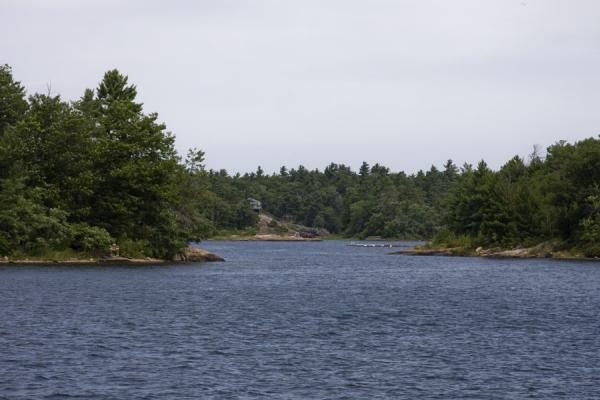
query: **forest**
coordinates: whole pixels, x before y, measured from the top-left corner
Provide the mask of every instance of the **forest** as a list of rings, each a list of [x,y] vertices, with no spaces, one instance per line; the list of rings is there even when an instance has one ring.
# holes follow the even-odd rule
[[[14,257],[49,253],[102,255],[116,242],[125,256],[174,257],[187,243],[233,232],[251,234],[259,219],[248,203],[248,197],[260,200],[265,211],[280,219],[329,231],[334,237],[363,238],[372,236],[401,239],[431,239],[438,245],[514,247],[552,241],[555,245],[583,252],[586,256],[600,256],[600,141],[593,137],[574,143],[559,141],[542,154],[535,152],[525,159],[515,156],[495,172],[483,160],[475,166],[467,164],[458,167],[450,160],[442,166],[412,174],[393,172],[383,165],[363,163],[357,172],[345,165],[333,163],[318,171],[299,166],[268,175],[259,166],[255,172],[233,175],[224,170],[209,170],[204,165],[204,152],[192,148],[184,158],[175,150],[175,137],[158,118],[158,114],[145,112],[134,85],[116,69],[106,72],[95,89],[87,89],[77,101],[66,101],[51,93],[28,95],[8,65],[0,66],[0,255]]]

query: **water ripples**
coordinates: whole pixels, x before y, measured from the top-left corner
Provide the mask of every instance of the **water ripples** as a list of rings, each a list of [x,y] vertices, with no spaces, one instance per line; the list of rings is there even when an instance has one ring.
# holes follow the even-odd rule
[[[212,242],[204,244],[227,258],[227,263],[162,267],[1,267],[0,274],[0,399],[294,399],[444,399],[455,398],[490,399],[540,398],[589,399],[600,398],[600,263],[559,262],[550,260],[491,260],[433,257],[425,258],[385,255],[390,249],[349,247],[343,242],[293,243],[250,243]]]

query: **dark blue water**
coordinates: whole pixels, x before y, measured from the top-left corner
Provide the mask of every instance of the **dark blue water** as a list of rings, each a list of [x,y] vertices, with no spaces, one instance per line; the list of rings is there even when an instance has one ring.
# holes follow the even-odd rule
[[[600,263],[538,260],[502,260],[385,255],[390,249],[348,247],[345,242],[293,243],[208,242],[202,245],[226,257],[227,263],[145,267],[0,267],[0,399],[467,399],[600,399]]]

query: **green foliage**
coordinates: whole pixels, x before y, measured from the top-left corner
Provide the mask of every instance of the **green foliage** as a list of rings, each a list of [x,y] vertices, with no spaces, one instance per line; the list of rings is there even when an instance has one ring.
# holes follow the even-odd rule
[[[260,199],[264,210],[282,220],[325,229],[336,235],[355,237],[434,238],[433,243],[455,247],[493,246],[506,247],[544,242],[552,239],[593,256],[600,255],[600,139],[590,138],[572,144],[560,142],[548,148],[545,159],[537,150],[526,161],[516,156],[494,172],[482,161],[475,168],[466,164],[460,170],[449,160],[441,170],[435,167],[409,175],[391,172],[385,165],[363,163],[357,172],[344,165],[331,163],[323,171],[281,167],[279,173],[269,175],[259,166],[255,172],[231,176],[225,171],[205,170],[203,151],[192,148],[183,162],[175,152],[174,137],[158,119],[158,114],[144,112],[142,103],[137,102],[137,90],[119,70],[108,71],[95,90],[89,89],[74,103],[65,102],[58,96],[34,94],[26,100],[24,88],[13,78],[11,68],[0,65],[0,255],[67,253],[74,251],[100,255],[105,253],[115,237],[123,255],[172,258],[185,246],[187,240],[198,240],[228,232],[256,232],[258,216],[250,207],[248,198]]]
[[[0,182],[0,255],[6,256],[20,250],[28,253],[35,254],[52,247],[60,247],[69,241],[69,229],[66,219],[66,212],[59,209],[45,207],[42,202],[45,192],[38,188],[28,188],[24,183],[24,179],[20,177],[10,177]]]
[[[389,169],[378,164],[370,167],[364,162],[358,174],[345,165],[331,164],[322,171],[308,170],[302,166],[294,169],[281,168],[279,174],[267,175],[259,167],[255,173],[231,177],[224,171],[207,171],[205,177],[206,189],[215,195],[208,200],[210,212],[204,215],[218,227],[235,228],[240,224],[248,226],[256,223],[255,214],[248,212],[246,201],[248,197],[260,199],[265,210],[280,219],[312,227],[324,228],[333,233],[353,237],[381,236],[386,237],[419,238],[431,237],[441,226],[444,214],[445,195],[457,177],[456,168],[450,160],[443,172],[434,167],[429,171],[408,177],[403,173],[390,173]],[[235,203],[245,212],[233,213]]]
[[[93,121],[91,135],[94,140],[96,157],[93,166],[99,178],[89,204],[90,214],[85,220],[92,225],[102,227],[115,237],[125,236],[148,241],[154,250],[153,255],[174,254],[184,236],[176,226],[176,213],[168,212],[177,206],[179,193],[177,179],[181,169],[174,146],[174,137],[166,131],[166,126],[157,122],[157,114],[143,114],[141,104],[135,102],[136,94],[135,86],[127,84],[128,78],[115,70],[106,73],[96,92],[96,96],[86,95],[76,106],[84,117]],[[180,240],[169,240],[178,236]]]
[[[585,257],[596,258],[600,258],[600,243],[588,243],[588,244],[578,247],[583,250],[582,251]]]
[[[133,240],[126,237],[122,237],[118,239],[119,248],[119,252],[121,256],[134,258],[140,258],[148,256],[152,254],[153,250],[152,246],[149,241],[141,239],[142,240]]]
[[[186,227],[178,216],[185,193],[180,189],[181,177],[193,174],[180,164],[174,145],[174,138],[158,120],[157,114],[145,114],[141,103],[135,101],[137,93],[135,86],[128,84],[128,78],[115,70],[107,72],[96,90],[87,90],[79,101],[72,103],[63,102],[59,96],[33,95],[25,102],[23,88],[13,78],[9,67],[0,67],[0,183],[0,202],[5,205],[0,212],[0,253],[5,254],[20,252],[26,254],[67,247],[82,252],[100,254],[105,252],[115,238],[128,238],[126,248],[131,241],[139,244],[129,246],[141,255],[169,258],[175,255],[198,230],[195,219]],[[192,168],[198,168],[203,153],[195,151]]]
[[[21,84],[13,79],[11,68],[7,65],[0,65],[0,137],[2,136],[7,126],[13,124],[21,119],[27,108],[27,103],[25,100],[25,91]]]
[[[204,163],[203,165],[205,153],[201,150],[193,149],[189,149],[185,161],[185,167],[187,172],[193,175],[204,171]]]
[[[271,228],[274,229],[276,234],[284,234],[288,232],[288,229],[285,227],[281,225],[275,220],[271,220],[267,225]]]
[[[447,221],[449,231],[456,235],[466,235],[473,239],[472,247],[476,245],[509,247],[526,244],[536,244],[552,239],[556,239],[572,248],[583,249],[588,256],[596,253],[600,239],[600,139],[590,138],[571,144],[561,142],[549,147],[545,160],[535,151],[527,165],[518,156],[510,160],[498,172],[491,171],[482,162],[475,171],[469,167],[464,169],[457,182],[450,190]]]
[[[474,249],[477,245],[477,238],[467,235],[458,235],[451,231],[447,228],[443,228],[434,236],[430,243],[432,247],[454,248],[469,249]]]
[[[70,243],[70,247],[75,250],[98,256],[102,256],[108,254],[111,246],[115,241],[105,229],[88,225],[83,223],[70,224],[70,234],[71,238]]]

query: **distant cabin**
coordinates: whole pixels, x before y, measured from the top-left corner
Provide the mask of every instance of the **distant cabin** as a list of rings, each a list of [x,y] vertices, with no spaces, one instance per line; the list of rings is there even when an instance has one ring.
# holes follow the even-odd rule
[[[259,212],[262,210],[262,205],[260,201],[253,198],[247,198],[248,201],[252,210],[258,213]]]

